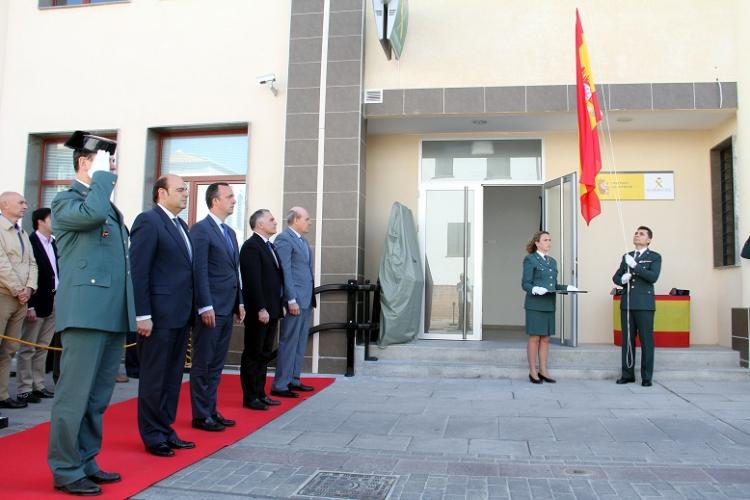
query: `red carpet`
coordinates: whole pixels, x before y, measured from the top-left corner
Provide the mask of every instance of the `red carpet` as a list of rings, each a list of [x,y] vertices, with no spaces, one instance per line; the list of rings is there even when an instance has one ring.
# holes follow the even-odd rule
[[[296,399],[281,398],[282,404],[267,411],[254,411],[241,407],[242,396],[239,375],[224,375],[219,390],[219,411],[227,418],[237,420],[237,425],[222,432],[208,432],[192,429],[191,418],[189,385],[184,383],[181,392],[177,420],[174,426],[180,438],[196,442],[196,448],[191,450],[177,450],[175,457],[165,458],[153,456],[145,452],[137,430],[136,398],[111,405],[105,413],[103,448],[97,460],[103,470],[120,472],[124,478],[121,482],[103,486],[103,495],[96,498],[125,499],[180,470],[245,437],[306,399],[313,396],[333,382],[332,378],[304,378],[304,383],[316,387],[316,392],[300,393],[301,397]],[[15,499],[75,498],[53,489],[52,478],[46,459],[50,424],[46,423],[0,439],[0,498]]]

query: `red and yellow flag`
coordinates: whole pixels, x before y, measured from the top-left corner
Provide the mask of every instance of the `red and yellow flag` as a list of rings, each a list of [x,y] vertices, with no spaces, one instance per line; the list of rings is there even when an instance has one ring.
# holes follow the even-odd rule
[[[591,69],[588,51],[578,11],[576,9],[576,79],[580,164],[580,182],[583,186],[583,192],[580,198],[582,216],[588,225],[593,218],[601,213],[601,207],[599,199],[595,191],[596,177],[601,169],[601,156],[597,128],[601,115]]]

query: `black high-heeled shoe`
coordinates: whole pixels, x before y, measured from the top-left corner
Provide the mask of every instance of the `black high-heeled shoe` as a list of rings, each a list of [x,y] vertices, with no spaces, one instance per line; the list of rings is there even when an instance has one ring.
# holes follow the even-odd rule
[[[556,380],[553,379],[545,376],[543,374],[539,373],[538,375],[541,380],[548,383],[556,383]]]
[[[531,383],[536,384],[542,384],[542,379],[536,379],[531,376],[531,374],[529,374],[529,379]],[[541,378],[541,375],[540,376]]]

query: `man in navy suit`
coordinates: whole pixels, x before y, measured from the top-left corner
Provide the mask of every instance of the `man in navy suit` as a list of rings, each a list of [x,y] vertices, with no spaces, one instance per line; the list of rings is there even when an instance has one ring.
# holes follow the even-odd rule
[[[241,379],[243,394],[243,406],[256,410],[267,410],[269,406],[281,404],[276,400],[270,399],[265,392],[267,365],[271,357],[279,319],[284,315],[282,303],[284,276],[279,257],[269,239],[277,231],[277,222],[271,212],[265,209],[259,209],[250,216],[250,225],[254,234],[243,244],[240,256],[240,262],[243,284],[243,294],[249,312],[245,321],[244,347],[241,359]],[[272,390],[271,394],[283,397],[297,397],[296,393],[286,388],[281,391]]]
[[[194,442],[180,440],[172,426],[175,421],[190,327],[194,317],[193,268],[194,252],[186,223],[177,215],[187,206],[188,190],[182,178],[176,175],[170,174],[157,179],[153,188],[153,208],[138,215],[132,227],[130,254],[132,278],[135,292],[136,321],[138,333],[137,346],[140,365],[138,404],[138,423],[140,435],[147,451],[154,455],[168,457],[175,455],[173,449],[188,449],[196,447]]]
[[[312,254],[308,243],[304,237],[310,230],[311,222],[309,213],[303,207],[292,207],[287,215],[288,228],[278,235],[274,242],[284,276],[284,300],[287,304],[289,314],[282,319],[276,370],[272,390],[278,392],[287,390],[308,392],[313,391],[313,387],[301,383],[300,375],[306,350],[311,312],[315,305]]]
[[[223,431],[225,427],[235,425],[235,421],[223,417],[217,409],[217,391],[232,332],[233,318],[239,323],[244,319],[245,310],[243,305],[239,274],[239,251],[235,233],[224,221],[233,213],[236,202],[234,194],[228,183],[218,182],[208,186],[206,193],[206,203],[209,209],[207,217],[193,225],[191,232],[195,248],[196,303],[200,320],[193,331],[191,381],[192,427],[208,431]]]
[[[26,341],[44,346],[49,345],[55,331],[54,298],[59,283],[58,270],[58,254],[52,231],[51,208],[40,208],[32,212],[32,225],[35,231],[28,236],[38,268],[38,288],[28,301],[28,308],[21,338]],[[48,353],[45,349],[22,345],[17,354],[17,399],[22,402],[39,403],[42,398],[51,398],[55,395],[45,387],[45,364]]]

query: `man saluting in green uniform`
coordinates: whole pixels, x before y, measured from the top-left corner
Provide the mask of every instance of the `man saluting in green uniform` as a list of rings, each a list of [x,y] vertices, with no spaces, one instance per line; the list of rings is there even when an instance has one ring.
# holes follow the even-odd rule
[[[102,434],[102,416],[110,401],[123,350],[126,333],[136,331],[135,312],[128,258],[128,234],[121,212],[109,201],[117,180],[114,162],[110,155],[115,153],[116,142],[77,130],[65,144],[74,150],[75,179],[69,190],[58,194],[51,204],[54,233],[57,238],[60,274],[56,303],[56,331],[62,332],[62,346],[61,371],[52,408],[48,461],[53,475],[55,488],[73,495],[96,495],[102,493],[99,485],[121,480],[118,473],[101,471],[95,459],[101,448]]]
[[[655,305],[654,284],[660,275],[662,257],[648,247],[653,236],[652,230],[645,226],[639,226],[633,236],[634,250],[623,255],[619,268],[613,277],[614,284],[625,287],[621,298],[621,328],[623,332],[622,349],[622,367],[621,376],[615,383],[620,384],[635,382],[634,365],[636,334],[640,337],[641,347],[641,372],[642,386],[648,387],[652,385],[654,358],[654,347],[653,332]]]

